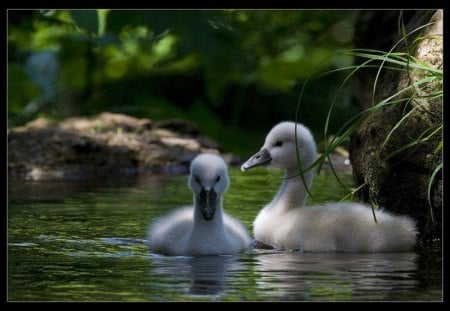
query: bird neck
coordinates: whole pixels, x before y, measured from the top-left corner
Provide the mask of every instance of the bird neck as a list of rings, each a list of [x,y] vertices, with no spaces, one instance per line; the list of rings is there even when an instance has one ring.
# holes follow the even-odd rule
[[[217,203],[215,212],[213,218],[210,220],[205,220],[200,210],[199,204],[195,195],[194,196],[194,215],[193,234],[206,234],[204,233],[211,234],[215,232],[219,234],[224,233],[224,224],[222,208],[222,197],[217,198]]]
[[[284,210],[288,210],[294,208],[305,206],[308,194],[305,185],[310,189],[312,182],[313,174],[312,170],[309,171],[303,174],[305,182],[304,182],[297,168],[286,170],[285,176],[282,184],[277,194],[272,202],[270,206],[281,208]]]

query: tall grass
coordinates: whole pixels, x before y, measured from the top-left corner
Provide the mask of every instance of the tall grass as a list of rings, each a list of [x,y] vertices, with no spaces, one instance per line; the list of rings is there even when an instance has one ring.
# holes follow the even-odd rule
[[[419,36],[409,45],[409,38],[419,31],[431,25],[430,23],[421,26],[408,33],[405,32],[405,27],[400,23],[402,38],[391,47],[390,51],[382,51],[371,49],[355,49],[344,51],[340,54],[351,56],[355,59],[362,59],[361,64],[340,68],[323,73],[313,78],[318,79],[323,76],[341,71],[349,71],[337,89],[331,102],[324,126],[325,149],[315,162],[307,168],[301,169],[299,173],[304,181],[304,173],[316,168],[319,174],[325,162],[329,162],[332,173],[342,187],[346,188],[336,172],[331,159],[331,153],[340,145],[349,140],[350,136],[365,118],[385,107],[399,104],[407,106],[414,102],[414,107],[403,115],[384,138],[382,146],[378,152],[379,157],[394,133],[400,128],[403,123],[411,117],[416,110],[420,109],[425,113],[430,113],[421,102],[429,100],[442,100],[443,94],[442,88],[443,78],[442,70],[434,68],[429,64],[422,61],[413,56],[410,51],[422,40],[429,39],[436,39],[436,37]],[[340,93],[347,87],[353,76],[359,71],[368,68],[377,68],[372,90],[372,105],[368,108],[352,117],[334,134],[328,142],[330,120],[333,114],[333,109]],[[390,70],[407,75],[408,84],[385,98],[376,100],[381,77],[382,70]],[[386,156],[387,159],[405,151],[412,150],[439,134],[442,130],[442,125],[432,128],[428,128],[411,142],[400,147]],[[430,175],[428,186],[428,197],[431,219],[433,219],[433,214],[431,200],[431,189],[436,176],[443,167],[442,161]],[[309,83],[309,78],[304,84],[299,96],[295,118],[296,122],[298,121],[303,92]],[[364,184],[353,190],[345,189],[350,193],[341,200],[353,199],[354,195],[366,185]],[[441,152],[443,144],[442,138],[433,152],[435,157]],[[406,52],[395,51],[402,42],[404,44]],[[299,152],[297,152],[298,167],[301,168],[301,161]],[[377,204],[372,198],[372,209],[376,208]],[[311,195],[305,182],[304,183],[310,197]],[[328,58],[323,64],[330,60]]]

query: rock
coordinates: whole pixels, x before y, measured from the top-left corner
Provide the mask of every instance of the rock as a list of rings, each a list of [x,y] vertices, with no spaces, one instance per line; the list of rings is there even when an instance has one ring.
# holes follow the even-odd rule
[[[428,198],[428,189],[433,171],[442,163],[442,151],[435,152],[442,140],[442,117],[443,97],[429,97],[431,93],[442,91],[442,83],[433,82],[404,93],[397,99],[406,99],[395,104],[388,105],[370,114],[351,136],[349,149],[354,178],[358,186],[366,184],[358,193],[361,199],[367,202],[373,201],[386,208],[399,214],[409,215],[415,219],[418,225],[420,241],[425,244],[442,239],[442,171],[437,174],[431,185],[431,194]],[[435,23],[425,29],[424,33],[416,33],[427,38],[419,40],[413,56],[436,69],[443,69],[443,48],[442,11],[438,9],[430,20]],[[407,73],[404,71],[399,74],[386,72],[380,79],[375,98],[379,100],[393,95],[424,77],[423,71],[412,69]],[[412,143],[428,136],[429,138],[417,144]],[[357,106],[367,107],[369,103],[362,103]],[[412,43],[415,38],[409,38]],[[429,135],[435,131],[435,135]]]
[[[8,130],[8,179],[42,180],[57,179],[79,179],[113,175],[135,175],[141,173],[166,172],[187,172],[191,160],[198,154],[204,152],[210,152],[223,155],[228,162],[233,161],[234,156],[221,153],[217,145],[208,138],[200,135],[198,128],[192,123],[179,120],[153,121],[148,119],[140,119],[125,115],[105,112],[92,117],[74,117],[58,122],[52,122],[40,118],[21,127],[12,128]]]
[[[186,121],[179,120],[173,119],[175,120],[165,120],[156,122],[156,127],[162,129],[166,129],[176,133],[181,133],[185,135],[187,134],[190,135],[197,136],[199,135],[199,131],[198,127],[194,124]]]

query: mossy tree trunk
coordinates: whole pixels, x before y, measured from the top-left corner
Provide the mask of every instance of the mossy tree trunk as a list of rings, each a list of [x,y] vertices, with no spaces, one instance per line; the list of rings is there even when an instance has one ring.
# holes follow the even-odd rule
[[[442,119],[443,96],[430,96],[442,91],[442,79],[438,79],[414,88],[396,97],[398,103],[385,106],[368,115],[352,135],[350,141],[350,157],[352,162],[354,179],[358,185],[364,185],[358,194],[363,201],[375,202],[381,206],[396,213],[410,215],[417,221],[420,241],[425,245],[429,245],[431,240],[442,240],[442,170],[438,169],[442,162]],[[426,25],[398,45],[395,51],[409,53],[420,61],[425,63],[436,69],[443,70],[443,43],[442,10],[436,11],[417,11],[404,14],[407,18],[405,33]],[[376,70],[369,70],[359,73],[355,81],[357,87],[354,97],[357,105],[363,109],[391,96],[424,78],[423,71],[410,68],[399,68],[403,70],[383,70],[376,84],[375,95],[373,92]],[[359,21],[380,25],[378,33],[368,31],[366,35],[382,37],[380,39],[367,37],[363,40],[357,41],[357,48],[368,48],[364,44],[364,40],[372,42],[369,48],[383,50],[387,52],[400,40],[402,35],[394,28],[395,33],[387,34],[376,16],[382,12],[365,12],[372,20],[362,17]],[[398,20],[399,11],[389,11],[391,26]],[[382,46],[374,46],[378,40]],[[360,33],[359,38],[364,37],[364,33]],[[364,29],[373,29],[367,25]],[[391,47],[386,41],[388,37]],[[432,179],[434,171],[438,171]]]

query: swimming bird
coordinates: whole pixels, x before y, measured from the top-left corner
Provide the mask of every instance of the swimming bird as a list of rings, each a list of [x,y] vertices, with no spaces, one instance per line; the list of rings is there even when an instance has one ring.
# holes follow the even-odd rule
[[[278,248],[316,252],[340,251],[345,252],[391,252],[408,251],[414,248],[417,233],[415,223],[411,218],[403,215],[394,215],[382,209],[375,211],[376,223],[370,206],[356,202],[330,203],[322,205],[305,206],[307,198],[307,192],[305,186],[310,187],[313,179],[313,170],[306,170],[304,174],[305,184],[299,173],[298,162],[305,171],[316,159],[316,145],[310,130],[300,123],[286,121],[278,124],[270,130],[261,149],[241,166],[241,170],[245,171],[258,166],[265,166],[285,170],[284,180],[278,192],[271,202],[260,211],[253,223],[253,229],[254,237],[258,242]]]
[[[193,193],[193,206],[180,208],[156,220],[150,225],[147,238],[151,252],[167,255],[186,255],[193,256],[231,254],[240,252],[249,247],[251,240],[245,228],[240,221],[223,212],[222,201],[222,195],[227,189],[229,185],[229,178],[226,164],[220,156],[208,153],[197,155],[191,163],[188,185]]]

